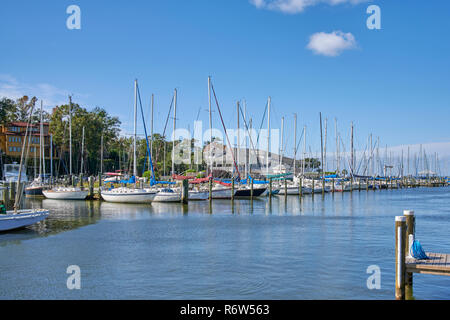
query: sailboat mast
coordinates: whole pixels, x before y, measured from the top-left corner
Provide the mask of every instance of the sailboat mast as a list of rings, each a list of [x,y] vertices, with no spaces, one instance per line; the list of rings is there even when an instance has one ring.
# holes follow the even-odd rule
[[[271,102],[271,98],[269,95],[268,100],[268,113],[267,138],[267,145],[266,164],[266,171],[267,177],[269,174],[269,160],[270,142],[270,114]]]
[[[303,177],[305,174],[305,169],[306,153],[306,144],[307,130],[306,132],[307,128],[305,124],[304,129],[304,144],[302,167],[302,173]]]
[[[296,166],[297,148],[297,115],[295,112],[294,117],[294,151],[293,168],[293,175],[295,178],[296,174]]]
[[[104,145],[103,140],[103,133],[101,136],[101,160],[100,169],[100,173],[103,174],[103,143]]]
[[[173,134],[172,153],[172,175],[176,174],[175,173],[175,139],[176,121],[176,117],[177,99],[177,89],[175,89],[174,92],[174,110],[173,129]]]
[[[238,169],[239,171],[240,159],[240,112],[239,114],[240,108],[240,104],[238,100],[237,105],[237,146],[236,150],[237,158],[237,163]]]
[[[353,133],[354,135],[353,121],[351,124],[351,166],[350,170],[352,175],[354,174],[353,169],[354,171],[354,138]]]
[[[136,178],[137,174],[137,168],[136,149],[137,129],[137,78],[135,81],[135,85],[134,89],[135,93],[134,104],[134,130],[133,149],[133,174]]]
[[[284,139],[284,117],[282,117],[281,122],[281,140],[280,149],[279,158],[280,156],[279,165],[279,172],[281,175],[282,171],[281,173],[283,159],[283,155]]]
[[[245,151],[244,155],[245,165],[245,179],[248,179],[248,163],[247,159],[248,151],[248,129],[247,132],[245,136]],[[247,119],[246,102],[244,99],[244,113],[243,117],[244,119],[244,123],[247,127]]]
[[[325,124],[324,131],[324,164],[324,172],[327,172],[327,118],[325,118],[325,121],[324,126]]]
[[[209,113],[209,118],[210,136],[209,155],[209,160],[210,174],[212,174],[213,170],[213,166],[212,149],[213,145],[212,142],[212,115],[211,96],[211,78],[209,75],[208,80],[208,93]]]
[[[82,140],[81,157],[81,164],[80,173],[83,174],[84,172],[83,168],[84,166],[84,148],[85,132],[85,128],[83,125],[82,132]]]
[[[335,130],[336,148],[336,174],[339,174],[340,169],[339,151],[339,139],[337,125],[337,118],[335,118]]]
[[[408,146],[407,155],[407,174],[409,177],[410,173],[410,146]]]
[[[154,94],[152,94],[151,101],[151,136],[150,145],[150,149],[149,162],[148,166],[150,167],[150,157],[152,157],[153,151],[153,137],[154,133],[153,129],[154,129],[153,125],[154,113]]]
[[[373,176],[374,174],[374,167],[373,150],[373,137],[371,132],[370,137],[370,175]]]
[[[322,117],[321,112],[319,113],[320,117],[320,130],[321,148],[321,161],[322,175],[322,179],[324,179],[324,150],[323,143],[322,126]]]
[[[27,124],[21,152],[21,158],[19,168],[18,178],[18,182],[16,185],[16,191],[14,205],[13,210],[14,208],[14,214],[17,214],[17,210],[19,206],[21,199],[22,194],[21,189],[21,184],[22,170],[24,159],[25,156],[25,162],[27,161],[30,143],[31,133],[29,135],[29,128],[32,120],[32,116],[34,108],[34,105],[31,106],[30,115]],[[28,142],[28,147],[26,141],[28,136],[29,141]]]
[[[70,176],[72,176],[72,98],[73,97],[69,96],[69,169]]]
[[[43,130],[42,115],[43,103],[41,99],[40,119],[40,134],[39,139],[40,145],[40,149],[39,168],[39,175],[40,179],[43,179],[42,175],[43,173],[42,169],[43,153]]]
[[[51,133],[50,135],[50,185],[54,184],[53,183],[53,137]]]

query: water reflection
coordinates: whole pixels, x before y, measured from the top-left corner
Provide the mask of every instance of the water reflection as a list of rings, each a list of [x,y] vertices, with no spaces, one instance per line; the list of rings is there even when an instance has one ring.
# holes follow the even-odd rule
[[[98,209],[100,203],[95,201],[66,201],[45,199],[27,198],[24,201],[24,207],[29,208],[43,208],[51,210],[48,218],[36,224],[22,229],[5,232],[0,234],[0,245],[4,245],[13,243],[18,244],[22,241],[32,239],[38,237],[48,236],[75,229],[95,223],[100,219],[100,214]]]
[[[417,225],[418,236],[426,248],[445,252],[449,247],[447,234],[450,221],[450,210],[448,206],[449,188],[369,192],[361,192],[309,196],[276,196],[271,199],[236,200],[232,209],[230,200],[198,201],[183,205],[176,203],[156,203],[149,205],[136,205],[86,201],[27,200],[27,207],[42,207],[50,209],[51,215],[47,220],[30,228],[0,235],[0,256],[1,263],[0,298],[101,299],[317,299],[392,299],[395,276],[393,249],[394,239],[393,216],[402,214],[404,209],[415,209],[418,216]],[[416,298],[448,298],[449,279],[431,278],[422,284],[417,276]],[[67,264],[80,264],[85,275],[83,289],[78,292],[71,292],[65,287]],[[366,289],[367,265],[378,264],[383,272],[383,289],[379,291]]]

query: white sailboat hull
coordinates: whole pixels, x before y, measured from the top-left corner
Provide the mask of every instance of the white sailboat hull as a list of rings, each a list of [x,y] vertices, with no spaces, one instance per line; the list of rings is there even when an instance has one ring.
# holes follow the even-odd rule
[[[287,189],[287,195],[298,195],[300,194],[298,186],[288,186]],[[312,189],[308,187],[302,187],[302,195],[305,194],[310,194],[312,193]],[[279,191],[278,195],[285,195],[285,189],[282,185],[279,189]]]
[[[39,209],[32,209],[28,210],[21,210],[16,214],[12,211],[8,211],[6,215],[0,215],[0,231],[7,231],[22,228],[27,226],[32,225],[47,218],[49,214],[49,210]]]
[[[286,195],[284,194],[291,195],[298,195],[300,194],[298,186],[289,186],[285,189],[284,185],[283,187],[282,185],[279,189],[278,195]],[[285,192],[286,191],[288,192]]]
[[[154,200],[152,201],[157,202],[181,202],[181,193],[179,192],[158,192],[155,196]]]
[[[231,188],[226,188],[214,189],[213,187],[211,197],[212,195],[212,199],[230,199],[232,195],[232,191]]]
[[[88,191],[86,190],[76,190],[72,191],[72,190],[61,191],[47,190],[43,190],[42,192],[45,197],[49,199],[62,200],[85,200],[88,195]]]
[[[141,190],[142,191],[130,192],[120,192],[102,191],[101,196],[106,202],[119,203],[150,203],[154,200],[156,193],[152,192],[148,192]]]
[[[189,200],[205,200],[209,199],[209,192],[207,191],[189,191]]]

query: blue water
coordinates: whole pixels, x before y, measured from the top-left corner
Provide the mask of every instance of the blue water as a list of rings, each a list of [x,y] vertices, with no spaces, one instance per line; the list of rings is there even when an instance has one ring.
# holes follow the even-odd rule
[[[238,200],[232,209],[229,201],[214,201],[210,208],[209,202],[192,202],[186,206],[176,204],[128,205],[94,202],[42,200],[26,200],[29,206],[49,208],[52,215],[44,222],[24,230],[0,234],[0,299],[394,299],[394,217],[402,214],[405,209],[416,210],[416,236],[426,251],[450,252],[450,188],[422,188],[349,193],[311,197],[306,195],[300,203],[298,197],[275,197],[271,204],[266,199],[253,201]],[[450,277],[422,275],[414,275],[414,295],[416,299],[450,299]],[[66,283],[68,276],[66,270],[69,265],[78,265],[81,270],[81,290],[68,290]],[[369,275],[365,272],[371,264],[381,268],[381,290],[368,290],[366,283]]]

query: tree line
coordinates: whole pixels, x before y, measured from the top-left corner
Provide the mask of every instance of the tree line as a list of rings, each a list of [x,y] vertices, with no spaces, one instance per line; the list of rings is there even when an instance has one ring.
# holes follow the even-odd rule
[[[120,128],[121,122],[118,117],[111,116],[104,108],[96,107],[90,110],[76,103],[55,106],[50,113],[44,110],[42,114],[43,121],[49,124],[49,131],[53,137],[53,147],[59,158],[54,160],[54,175],[69,175],[70,151],[69,113],[71,117],[72,155],[72,174],[78,174],[82,172],[86,175],[96,175],[101,172],[111,172],[119,170],[132,173],[133,137],[125,137],[120,135]],[[37,98],[25,96],[15,100],[5,97],[0,100],[0,124],[5,125],[12,122],[28,122],[30,107],[34,107],[32,118],[32,123],[36,124],[40,123],[41,113]],[[155,173],[158,177],[171,174],[171,160],[172,144],[159,134],[153,134],[153,157]],[[146,139],[137,139],[137,161],[138,171],[140,175],[149,170]],[[6,163],[18,160],[4,158],[2,162]],[[84,127],[84,148],[82,153],[83,135]],[[29,167],[34,165],[29,158]],[[185,170],[184,165],[177,169]]]
[[[58,155],[53,164],[54,175],[68,175],[70,170],[69,165],[70,161],[69,142],[70,137],[69,130],[69,111],[71,115],[72,155],[72,174],[96,175],[100,173],[119,171],[133,173],[133,138],[120,135],[120,128],[121,122],[118,117],[111,116],[104,108],[96,107],[90,110],[76,103],[69,103],[52,108],[51,113],[43,111],[42,117],[43,121],[49,123],[49,131],[53,137],[53,148]],[[37,98],[24,96],[15,100],[7,98],[0,99],[0,124],[6,125],[11,122],[24,122],[28,121],[30,109],[34,106],[32,122],[37,125],[40,121],[41,113]],[[165,136],[155,133],[153,137],[152,148],[152,160],[156,177],[158,179],[171,174],[172,159],[172,143],[167,140]],[[137,169],[139,175],[150,176],[146,139],[137,139]],[[175,165],[175,172],[182,173],[189,171],[197,172],[206,170],[206,162],[199,165],[193,165],[179,164]],[[309,169],[320,170],[320,160],[307,158],[304,165]],[[82,152],[82,143],[83,127],[84,129],[84,152]],[[4,159],[2,163],[7,163],[18,159]],[[29,167],[33,166],[30,158]],[[194,147],[194,139],[190,145]],[[301,166],[301,159],[297,164]],[[49,163],[46,167],[48,172]]]

